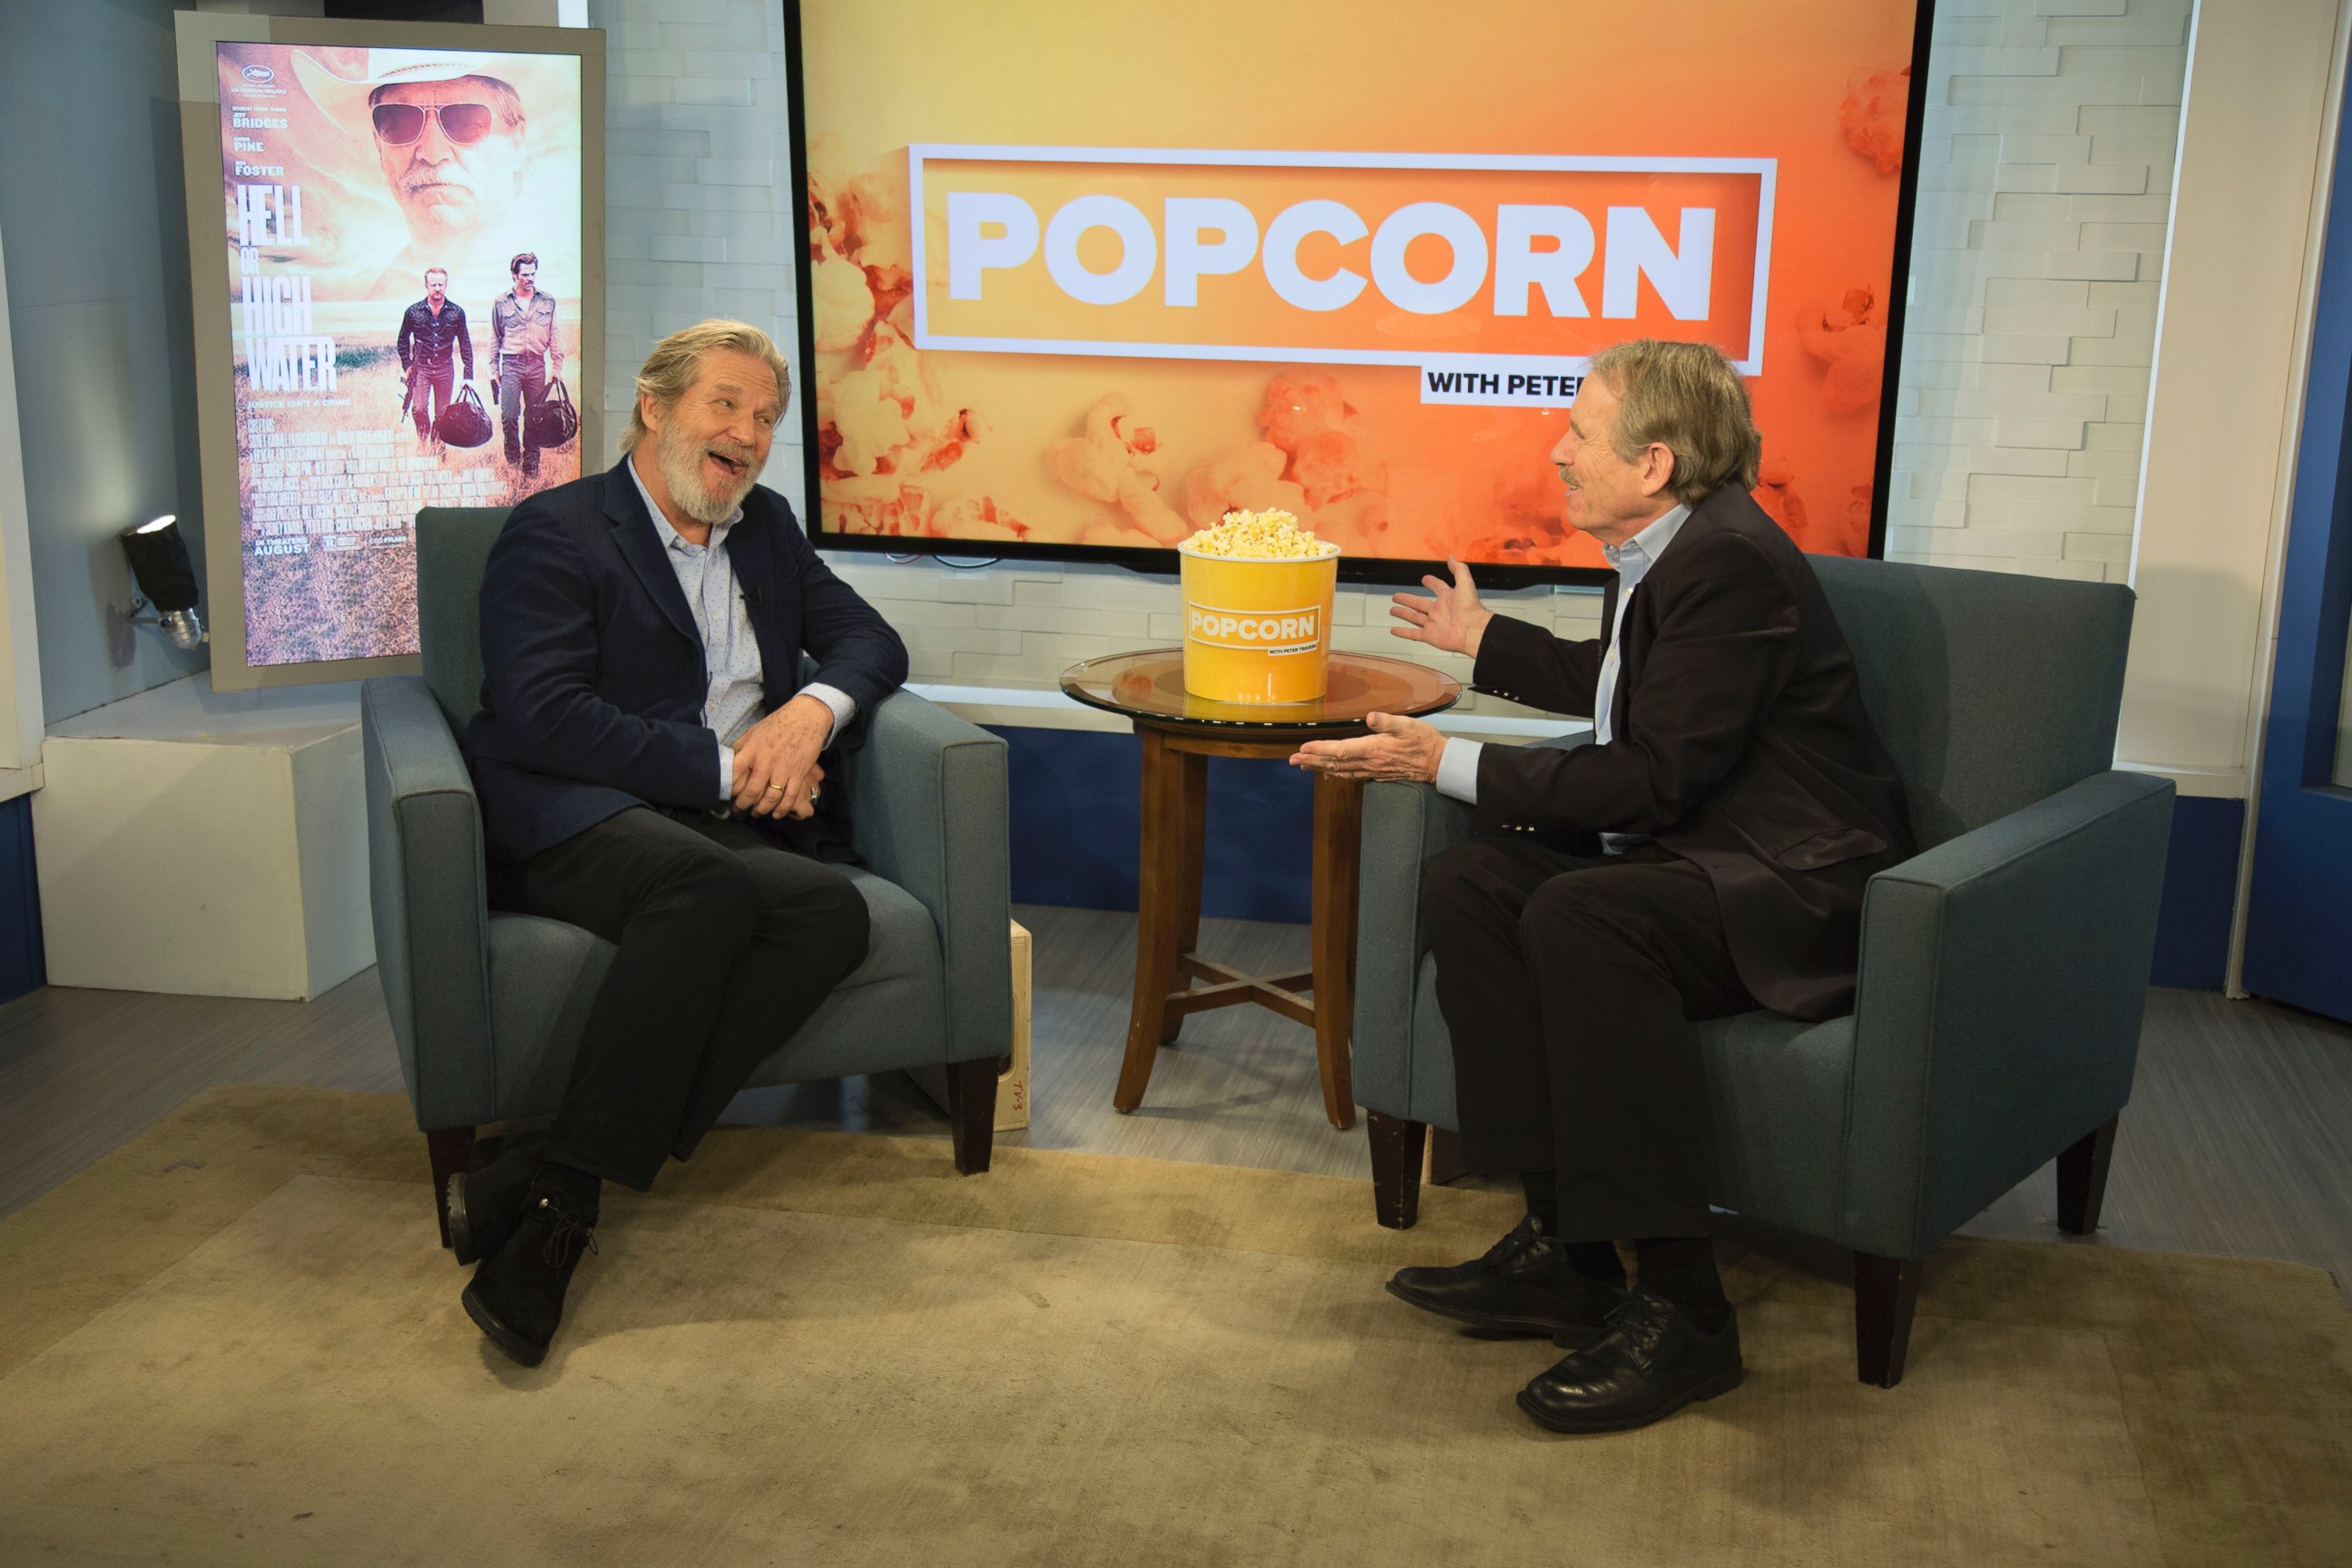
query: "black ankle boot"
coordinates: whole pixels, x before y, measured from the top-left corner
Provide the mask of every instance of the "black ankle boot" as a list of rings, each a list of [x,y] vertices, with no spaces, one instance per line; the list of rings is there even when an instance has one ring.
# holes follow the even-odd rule
[[[596,1250],[593,1228],[597,1216],[594,1206],[579,1207],[553,1193],[541,1182],[533,1185],[511,1235],[480,1267],[460,1299],[469,1317],[500,1351],[524,1366],[537,1366],[543,1359],[561,1320],[565,1292],[582,1252]]]
[[[451,1246],[459,1265],[469,1266],[498,1252],[514,1230],[530,1186],[544,1161],[547,1140],[543,1134],[507,1141],[488,1163],[474,1171],[451,1175],[446,1194]]]

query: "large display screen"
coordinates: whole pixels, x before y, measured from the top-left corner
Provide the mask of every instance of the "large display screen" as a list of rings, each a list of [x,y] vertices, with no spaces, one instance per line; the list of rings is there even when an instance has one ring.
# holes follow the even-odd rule
[[[224,40],[212,46],[217,76],[217,150],[233,384],[218,390],[233,400],[244,663],[249,667],[295,666],[412,654],[418,648],[413,521],[421,506],[502,507],[583,471],[575,399],[598,372],[583,363],[583,60],[575,55]]]
[[[1568,526],[1548,458],[1591,353],[1640,336],[1711,342],[1748,376],[1765,444],[1759,501],[1808,551],[1866,554],[1879,540],[1914,136],[1913,62],[1924,50],[1925,8],[1886,0],[1672,0],[1640,7],[1518,0],[1453,8],[1408,0],[1160,2],[786,0],[801,110],[806,464],[819,537],[826,545],[1097,558],[1164,550],[1233,508],[1283,507],[1344,549],[1350,576],[1404,576],[1449,555],[1568,579],[1602,565],[1597,544]]]

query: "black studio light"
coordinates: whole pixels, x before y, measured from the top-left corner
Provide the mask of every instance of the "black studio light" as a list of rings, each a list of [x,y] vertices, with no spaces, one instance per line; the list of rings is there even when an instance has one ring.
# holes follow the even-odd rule
[[[190,651],[208,639],[197,609],[198,589],[188,548],[178,528],[175,514],[166,514],[124,531],[120,537],[142,596],[133,606],[133,619],[139,620],[138,611],[151,605],[157,613],[156,620],[178,648]]]

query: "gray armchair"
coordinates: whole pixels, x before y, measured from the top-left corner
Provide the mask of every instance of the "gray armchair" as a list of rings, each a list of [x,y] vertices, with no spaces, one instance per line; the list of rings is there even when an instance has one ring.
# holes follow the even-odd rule
[[[1858,1369],[1863,1381],[1891,1387],[1902,1375],[1921,1259],[1937,1243],[2056,1155],[2061,1226],[2080,1235],[2095,1230],[2118,1114],[2129,1096],[2148,979],[2173,795],[2170,781],[2112,769],[2132,604],[2127,588],[1864,561],[1822,559],[1814,563],[1858,662],[1868,710],[1906,779],[1919,854],[1873,879],[1866,897],[1855,1012],[1818,1024],[1759,1011],[1695,1026],[1708,1101],[1709,1191],[1715,1205],[1843,1245],[1855,1253]],[[1454,1063],[1417,906],[1422,861],[1470,834],[1470,810],[1424,786],[1381,784],[1366,791],[1353,1074],[1372,1147],[1377,1218],[1393,1228],[1413,1224],[1426,1126],[1454,1126]]]
[[[588,931],[553,920],[488,910],[480,816],[457,734],[478,706],[481,684],[478,588],[504,511],[431,509],[418,514],[418,602],[424,674],[368,679],[362,700],[373,909],[381,976],[413,1110],[427,1139],[437,1204],[446,1205],[446,1176],[465,1168],[478,1126],[551,1114],[558,1107],[589,1007],[614,949]],[[873,710],[868,742],[845,761],[854,842],[867,864],[847,869],[869,905],[872,941],[866,959],[752,1077],[761,1087],[926,1066],[947,1066],[955,1167],[970,1174],[990,1164],[998,1060],[1011,1051],[1013,1018],[1005,743],[909,692],[897,692]]]

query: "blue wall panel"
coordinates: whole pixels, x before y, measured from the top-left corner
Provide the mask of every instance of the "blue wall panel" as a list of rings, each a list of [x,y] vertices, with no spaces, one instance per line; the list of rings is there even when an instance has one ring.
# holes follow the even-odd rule
[[[2151,983],[2179,988],[2220,990],[2224,981],[2245,811],[2243,800],[2178,796],[2167,862]]]
[[[1141,743],[1134,734],[1004,727],[994,731],[1010,743],[1012,889],[1016,902],[1130,910],[1138,907]],[[1284,762],[1211,758],[1202,906],[1208,916],[1303,923],[1307,920],[1313,781]]]
[[[36,868],[30,798],[27,795],[0,804],[0,1003],[15,999],[47,984]]]

